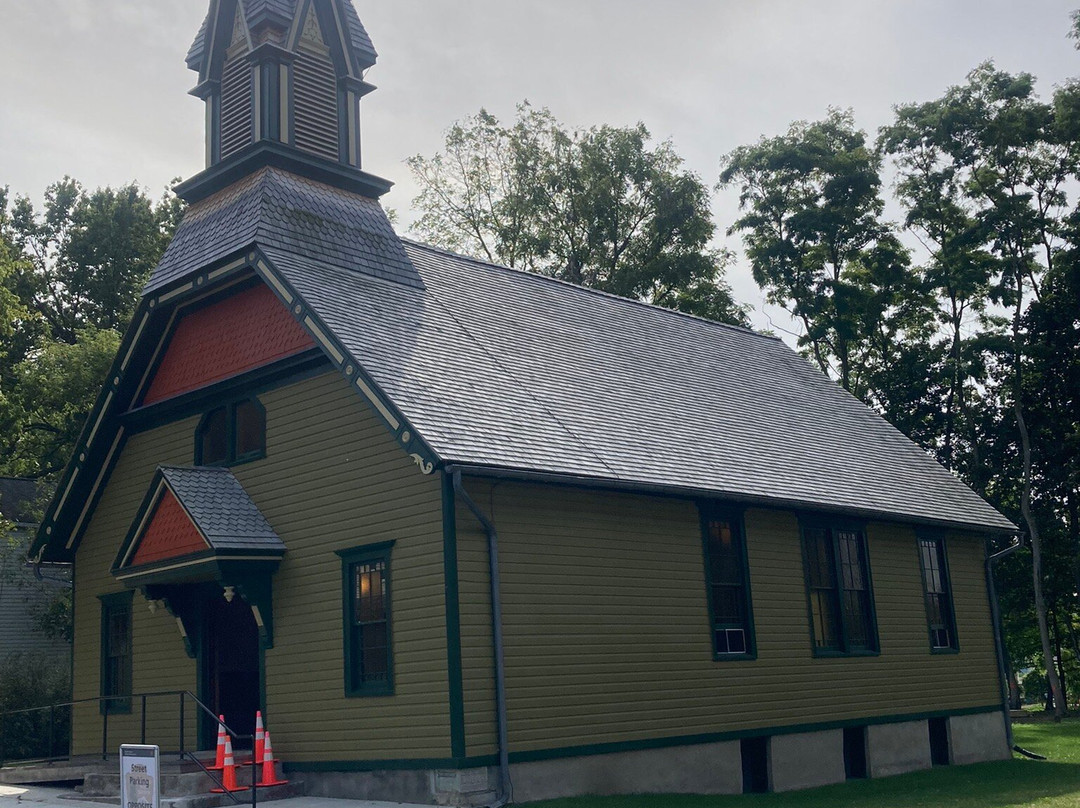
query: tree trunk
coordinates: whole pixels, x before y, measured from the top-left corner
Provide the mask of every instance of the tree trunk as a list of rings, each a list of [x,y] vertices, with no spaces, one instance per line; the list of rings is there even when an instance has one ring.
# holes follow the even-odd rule
[[[1021,690],[1019,682],[1009,654],[1003,651],[1004,662],[1006,673],[1006,680],[1008,691],[1008,699],[1010,709],[1021,709]]]
[[[1024,275],[1018,267],[1015,273],[1017,299],[1013,317],[1014,385],[1014,408],[1021,445],[1022,473],[1021,514],[1030,536],[1032,555],[1032,570],[1035,607],[1046,673],[1054,706],[1055,721],[1059,721],[1064,713],[1064,705],[1059,678],[1056,669],[1047,620],[1047,610],[1043,590],[1042,554],[1040,534],[1038,525],[1031,512],[1032,466],[1030,433],[1024,416],[1022,400],[1023,390],[1022,348],[1020,341]]]
[[[1062,647],[1059,621],[1057,615],[1056,610],[1051,610],[1049,615],[1050,621],[1053,631],[1053,642],[1056,654],[1057,668],[1057,673],[1061,690],[1061,701],[1063,714],[1068,712],[1068,691],[1067,680],[1064,668],[1064,660],[1062,652]]]
[[[1064,713],[1063,700],[1052,649],[1047,618],[1047,611],[1042,584],[1042,556],[1040,535],[1036,521],[1032,518],[1030,505],[1031,493],[1031,462],[1030,439],[1019,398],[1018,389],[1015,410],[1021,438],[1023,461],[1023,490],[1021,500],[1021,510],[1024,521],[1028,528],[1032,551],[1032,567],[1035,607],[1045,665],[1054,707],[1055,720],[1060,720]]]

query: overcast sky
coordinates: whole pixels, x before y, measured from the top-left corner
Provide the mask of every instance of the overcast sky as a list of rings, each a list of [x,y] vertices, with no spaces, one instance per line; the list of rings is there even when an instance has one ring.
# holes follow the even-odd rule
[[[689,166],[711,185],[717,180],[720,156],[736,146],[783,131],[792,120],[821,118],[829,106],[852,107],[859,125],[872,132],[889,121],[893,104],[933,99],[982,61],[993,58],[1002,69],[1035,73],[1042,93],[1080,72],[1080,55],[1065,36],[1078,0],[799,0],[627,0],[355,0],[381,58],[367,76],[380,90],[364,99],[364,168],[398,184],[385,201],[407,226],[414,189],[402,160],[410,155],[437,151],[447,125],[484,107],[508,120],[521,99],[548,108],[570,125],[645,123],[657,139],[671,139]],[[189,177],[203,167],[202,104],[185,93],[195,82],[182,59],[208,7],[206,0],[0,0],[0,184],[38,200],[45,185],[67,174],[92,187],[136,180],[157,196],[173,177]],[[757,307],[754,324],[767,327],[769,319],[747,270],[740,265],[730,273],[738,298]],[[735,216],[737,200],[727,191],[716,196],[714,208],[721,235]]]

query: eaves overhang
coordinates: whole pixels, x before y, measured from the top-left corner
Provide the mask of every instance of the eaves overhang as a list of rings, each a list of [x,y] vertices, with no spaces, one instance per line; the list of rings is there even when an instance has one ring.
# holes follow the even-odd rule
[[[545,472],[521,468],[447,459],[444,463],[446,470],[459,469],[466,475],[502,480],[560,485],[586,489],[645,494],[703,501],[718,501],[733,505],[791,511],[800,514],[833,515],[866,521],[875,521],[997,537],[1013,536],[1020,532],[1019,527],[1003,517],[999,523],[939,519],[897,512],[781,497],[767,496],[697,487],[659,484],[641,480],[552,472]]]

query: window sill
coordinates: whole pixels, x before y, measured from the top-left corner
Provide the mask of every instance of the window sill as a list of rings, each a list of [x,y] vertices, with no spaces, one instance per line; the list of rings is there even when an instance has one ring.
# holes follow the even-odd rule
[[[881,655],[880,650],[859,650],[845,651],[829,649],[818,649],[814,648],[813,655],[814,658],[841,658],[864,657],[876,657]]]
[[[222,460],[211,462],[196,461],[195,465],[208,467],[229,468],[260,460],[266,458],[266,450],[243,455],[231,460]]]
[[[959,649],[950,647],[948,648],[931,648],[929,652],[933,655],[955,655],[960,653]]]
[[[756,653],[713,653],[713,660],[716,662],[738,662],[755,661],[757,657]]]
[[[388,697],[394,695],[394,688],[392,684],[368,686],[354,690],[350,689],[345,689],[345,698]]]

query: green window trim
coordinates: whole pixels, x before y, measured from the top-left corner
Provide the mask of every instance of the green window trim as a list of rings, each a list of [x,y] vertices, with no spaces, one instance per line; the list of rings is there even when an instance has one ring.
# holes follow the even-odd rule
[[[124,714],[132,712],[133,650],[133,591],[98,596],[101,604],[100,695],[99,709],[102,714]],[[105,700],[111,696],[121,696],[126,698]]]
[[[709,503],[699,503],[704,567],[704,580],[708,607],[710,636],[714,661],[754,660],[757,655],[744,520],[742,511]]]
[[[194,459],[195,465],[220,466],[228,467],[261,459],[266,456],[266,410],[257,397],[250,396],[233,400],[205,412],[196,428]],[[214,431],[221,433],[216,436],[221,445],[208,457],[207,440],[215,438]],[[242,421],[246,422],[250,432],[239,428]],[[240,445],[246,439],[248,444],[246,448]]]
[[[816,517],[802,517],[800,525],[811,647],[815,657],[875,656],[880,653],[868,544],[864,524],[849,521]]]
[[[342,592],[344,668],[343,675],[345,697],[389,696],[394,694],[393,671],[391,552],[395,542],[389,541],[336,552],[342,560]]]
[[[926,614],[929,646],[931,654],[957,653],[959,649],[946,540],[942,534],[917,532],[917,545]]]

